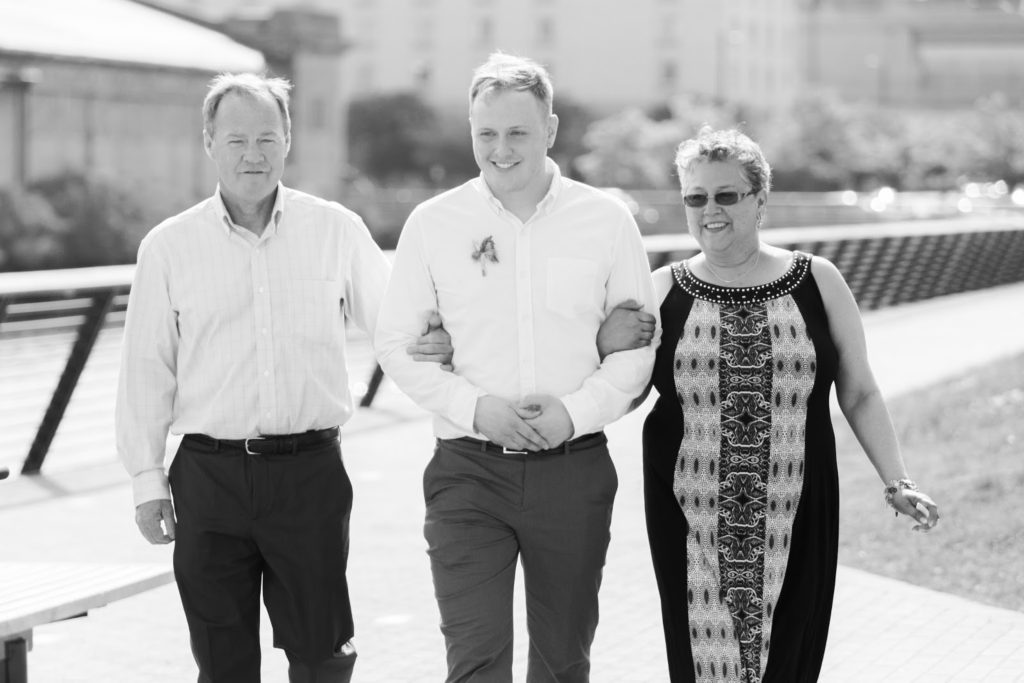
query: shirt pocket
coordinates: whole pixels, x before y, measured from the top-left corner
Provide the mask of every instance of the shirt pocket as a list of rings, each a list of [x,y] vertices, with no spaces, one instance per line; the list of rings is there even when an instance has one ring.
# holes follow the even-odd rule
[[[304,342],[316,345],[330,345],[335,342],[339,327],[343,322],[341,292],[336,281],[316,279],[291,280],[290,295],[285,308],[291,336]]]
[[[548,259],[547,272],[546,305],[550,311],[566,317],[576,317],[601,306],[596,293],[598,264],[590,260],[575,258],[553,257]]]

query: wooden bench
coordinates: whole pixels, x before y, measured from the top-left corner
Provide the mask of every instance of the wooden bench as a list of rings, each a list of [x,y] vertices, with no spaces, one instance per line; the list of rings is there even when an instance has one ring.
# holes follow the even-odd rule
[[[174,581],[170,567],[158,565],[138,565],[18,562],[0,562],[0,638],[4,646],[0,654],[0,683],[25,683],[27,679],[27,653],[32,647],[32,631],[35,627],[66,619],[87,615],[87,611]]]

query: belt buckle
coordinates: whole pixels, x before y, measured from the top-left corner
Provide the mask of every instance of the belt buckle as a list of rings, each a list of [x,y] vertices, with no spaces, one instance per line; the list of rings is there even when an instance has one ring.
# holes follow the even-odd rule
[[[255,438],[246,438],[244,441],[244,447],[245,453],[251,455],[255,455],[259,454],[258,452],[251,450],[250,445],[250,441],[260,441],[264,439],[257,437]]]
[[[529,452],[525,450],[518,450],[512,449],[502,446],[502,455],[524,455]]]

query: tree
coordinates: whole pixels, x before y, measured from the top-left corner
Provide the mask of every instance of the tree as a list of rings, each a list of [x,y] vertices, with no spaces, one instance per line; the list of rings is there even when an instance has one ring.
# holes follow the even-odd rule
[[[674,166],[675,150],[681,142],[696,135],[703,126],[737,127],[739,119],[739,110],[699,95],[681,95],[646,112],[630,109],[592,123],[583,139],[587,152],[577,159],[576,166],[590,184],[636,189],[647,188],[674,188],[676,184]]]
[[[551,156],[570,177],[581,177],[575,163],[576,159],[587,152],[587,148],[584,141],[588,128],[596,119],[594,113],[584,105],[570,98],[559,96],[554,103],[554,112],[559,118],[558,131],[555,142],[550,152]]]
[[[369,96],[352,101],[349,112],[349,147],[351,164],[376,181],[385,183],[404,180],[409,177],[429,178],[431,159],[427,152],[430,141],[435,140],[438,132],[438,123],[436,113],[413,92]]]
[[[781,190],[838,190],[853,187],[853,175],[847,164],[854,155],[854,143],[851,134],[853,115],[850,107],[830,93],[814,92],[799,98],[782,120],[776,122],[779,133],[764,150],[773,166],[774,186]]]
[[[1004,93],[997,93],[979,101],[966,125],[965,137],[975,157],[972,169],[980,179],[989,180],[1003,179],[1011,186],[1024,182],[1024,117],[1019,108],[1011,106],[1009,99]]]
[[[65,254],[64,238],[68,226],[55,212],[45,197],[38,193],[17,188],[0,188],[0,271],[30,270],[61,267]]]
[[[33,183],[33,189],[46,198],[56,213],[66,224],[64,244],[66,255],[61,267],[78,267],[129,263],[134,262],[139,243],[153,223],[144,217],[142,209],[130,195],[110,184],[75,173],[68,172]]]
[[[627,188],[669,188],[672,183],[671,170],[674,150],[681,138],[680,126],[673,120],[655,122],[638,109],[630,109],[593,123],[582,140],[589,151],[576,159],[576,167],[587,182],[593,185]]]
[[[0,191],[0,270],[24,270],[77,267],[129,263],[133,261],[141,238],[151,224],[144,216],[140,206],[126,193],[106,183],[88,178],[76,173],[68,172],[32,183],[28,188]]]

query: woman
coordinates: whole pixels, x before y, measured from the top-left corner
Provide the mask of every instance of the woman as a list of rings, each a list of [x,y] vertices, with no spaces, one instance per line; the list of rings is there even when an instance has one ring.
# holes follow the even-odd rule
[[[654,272],[664,330],[652,380],[660,395],[645,423],[643,436],[647,525],[658,584],[672,681],[815,681],[821,668],[834,593],[838,531],[838,484],[834,437],[830,419],[829,392],[835,381],[840,407],[884,483],[888,504],[917,521],[915,529],[928,530],[938,521],[937,506],[910,481],[900,454],[894,429],[868,363],[862,324],[854,298],[837,268],[822,258],[769,246],[759,238],[770,186],[770,168],[759,146],[741,132],[705,130],[680,145],[676,159],[688,225],[701,250],[697,256]]]

